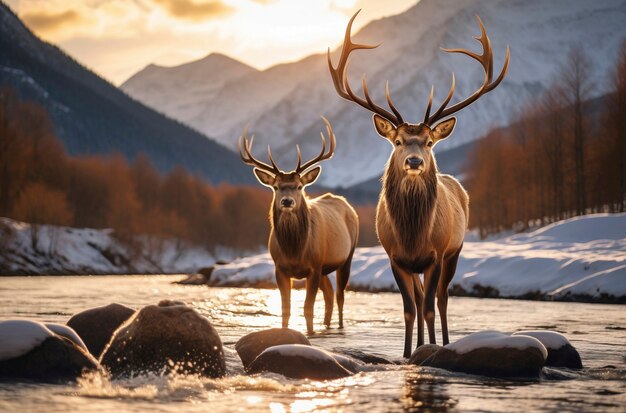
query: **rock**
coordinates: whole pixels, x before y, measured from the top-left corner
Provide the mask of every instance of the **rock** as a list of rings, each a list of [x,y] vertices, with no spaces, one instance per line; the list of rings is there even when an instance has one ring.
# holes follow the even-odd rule
[[[423,362],[438,351],[444,347],[434,344],[425,344],[418,347],[413,353],[410,358],[408,362],[409,364],[418,365],[422,364]]]
[[[377,355],[366,353],[358,349],[346,348],[338,347],[340,348],[334,348],[333,351],[338,352],[351,358],[356,359],[362,362],[367,364],[384,365],[390,365],[395,363],[387,359]]]
[[[512,335],[519,335],[530,336],[536,338],[546,347],[548,354],[545,365],[551,367],[561,367],[575,369],[583,369],[582,361],[578,351],[574,348],[566,337],[558,332],[550,331],[519,331]]]
[[[356,373],[364,370],[364,363],[359,360],[357,360],[342,354],[328,352],[341,366],[352,373]]]
[[[70,318],[66,324],[70,327],[82,338],[90,353],[96,357],[100,356],[105,347],[109,342],[116,329],[135,313],[135,310],[126,306],[117,303],[113,303],[108,305],[89,309],[76,314]]]
[[[296,379],[331,380],[346,377],[353,374],[337,362],[331,353],[326,351],[312,346],[297,344],[286,344],[267,348],[250,364],[247,370],[249,374],[268,372],[278,373],[287,377]]]
[[[88,353],[90,353],[89,350],[83,341],[79,336],[73,329],[68,326],[60,324],[52,323],[45,323],[46,328],[47,328],[57,335],[68,339]]]
[[[198,374],[210,377],[222,377],[225,373],[225,361],[221,339],[207,318],[201,315],[194,309],[179,301],[164,300],[157,305],[146,306],[140,310],[117,330],[102,355],[100,361],[114,376],[126,376],[143,372],[169,372],[173,370],[185,374]]]
[[[299,332],[288,328],[271,328],[273,329],[264,330],[251,333],[239,339],[235,345],[235,348],[241,359],[244,367],[246,370],[251,362],[265,350],[270,347],[283,344],[294,344],[311,345],[306,336]]]
[[[185,279],[177,281],[174,281],[173,284],[186,285],[203,285],[208,283],[208,279],[205,275],[198,273],[199,274],[194,274],[188,275]]]
[[[547,350],[539,340],[528,336],[511,336],[495,331],[482,331],[470,335],[444,347],[424,361],[421,365],[441,368],[449,370],[495,377],[538,377],[547,357]]]
[[[28,320],[9,320],[0,322],[0,379],[25,380],[30,380],[46,382],[55,382],[73,380],[79,377],[86,371],[98,370],[100,367],[97,361],[85,350],[71,340],[55,333],[41,323]]]

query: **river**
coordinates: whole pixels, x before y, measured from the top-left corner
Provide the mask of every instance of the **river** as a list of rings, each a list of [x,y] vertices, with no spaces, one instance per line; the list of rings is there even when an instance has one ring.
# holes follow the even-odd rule
[[[233,344],[248,332],[280,326],[280,297],[277,290],[266,290],[175,285],[170,283],[181,276],[101,276],[41,277],[0,277],[0,319],[25,318],[48,322],[65,323],[73,314],[88,308],[117,302],[136,308],[168,298],[182,300],[192,305],[212,322],[224,342],[227,358],[228,377],[216,380],[189,376],[146,376],[121,380],[110,380],[100,375],[91,375],[80,379],[78,383],[65,385],[0,383],[0,412],[166,412],[170,413],[255,411],[288,412],[333,411],[376,412],[399,411],[466,412],[550,411],[626,412],[626,313],[625,306],[574,303],[450,297],[449,310],[451,341],[480,330],[492,329],[504,332],[532,329],[551,329],[565,334],[580,353],[585,367],[582,371],[550,370],[542,379],[527,381],[499,380],[412,366],[396,365],[329,382],[315,382],[289,379],[273,374],[251,377],[244,374]],[[319,293],[316,308],[316,334],[309,338],[314,345],[330,350],[354,349],[402,362],[403,320],[400,294],[348,292],[345,305],[345,329],[324,329],[322,325],[323,301]],[[304,290],[292,293],[292,314],[290,328],[306,331],[302,310]],[[332,327],[338,324],[335,310]]]

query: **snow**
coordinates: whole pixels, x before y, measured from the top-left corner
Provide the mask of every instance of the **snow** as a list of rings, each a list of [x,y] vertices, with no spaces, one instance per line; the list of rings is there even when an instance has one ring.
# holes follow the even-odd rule
[[[34,249],[30,238],[34,227],[29,224],[5,218],[0,218],[0,225],[9,229],[10,235],[2,240],[3,244],[0,254],[0,274],[78,274],[181,273],[196,272],[199,268],[212,265],[217,259],[230,260],[238,256],[236,251],[222,247],[216,248],[215,256],[202,248],[169,241],[160,244],[159,248],[150,248],[151,242],[145,238],[138,239],[144,247],[140,257],[130,260],[135,255],[125,245],[115,238],[113,231],[109,229],[70,228],[46,225],[41,225],[37,227],[38,240]]]
[[[604,294],[619,296],[626,296],[626,214],[594,214],[561,221],[529,233],[512,235],[487,241],[465,241],[453,283],[471,292],[473,285],[488,286],[499,290],[502,296],[518,296],[537,291],[557,298],[569,292],[573,294],[585,294],[594,297]],[[349,288],[356,290],[377,291],[398,291],[389,266],[388,258],[382,247],[357,248],[354,254]],[[265,253],[236,260],[226,266],[217,266],[212,275],[212,282],[218,285],[230,286],[274,283],[274,266],[269,254]]]
[[[456,92],[452,103],[474,91],[483,79],[480,66],[470,58],[441,52],[440,47],[460,47],[478,51],[479,46],[471,37],[480,34],[474,15],[480,14],[493,44],[495,71],[500,73],[507,44],[511,46],[511,59],[508,74],[500,86],[458,115],[459,125],[453,136],[437,146],[436,154],[479,138],[491,127],[506,126],[530,98],[536,98],[555,78],[571,47],[581,44],[589,57],[594,85],[591,98],[608,92],[610,69],[616,60],[621,43],[626,36],[626,3],[612,0],[524,0],[423,0],[402,14],[370,22],[353,35],[357,43],[382,44],[377,50],[355,52],[349,65],[353,88],[358,92],[361,75],[367,74],[368,85],[374,101],[384,105],[385,80],[389,79],[392,100],[409,122],[416,122],[425,109],[431,84],[435,86],[434,105],[439,105],[448,90],[452,71],[456,76]],[[326,164],[319,183],[329,187],[348,186],[379,176],[391,150],[387,143],[376,135],[368,112],[338,97],[330,80],[324,49],[321,54],[313,55],[296,62],[278,65],[263,71],[245,70],[235,77],[233,69],[200,73],[196,82],[185,82],[189,71],[208,67],[206,58],[177,68],[147,68],[120,87],[130,95],[234,149],[245,125],[257,136],[259,155],[266,144],[270,144],[280,167],[289,168],[295,164],[295,144],[300,144],[305,158],[319,152],[318,132],[324,128],[319,116],[326,115],[332,123],[338,142],[334,158]],[[332,48],[342,43],[344,26],[332,28],[337,34]],[[368,12],[365,7],[358,19],[364,19]],[[332,55],[336,65],[338,57],[336,48]]]
[[[54,333],[43,324],[41,323],[28,320],[9,320],[5,321],[0,321],[0,361],[19,357],[27,353],[42,343],[46,338],[54,336]]]
[[[57,335],[68,338],[88,353],[90,353],[83,341],[75,331],[71,328],[65,325],[53,323],[45,323],[45,327]]]
[[[533,337],[539,340],[547,349],[551,349],[555,350],[559,349],[564,346],[570,344],[567,338],[563,335],[557,332],[551,331],[520,331],[513,333],[513,336],[528,336]]]
[[[528,348],[536,348],[542,352],[544,359],[547,358],[547,348],[537,339],[530,336],[510,336],[497,331],[488,330],[474,333],[464,337],[453,343],[449,344],[443,347],[459,354],[465,354],[477,349],[486,348],[498,349],[503,348],[514,348],[522,350]]]
[[[321,349],[307,345],[297,344],[285,344],[281,345],[273,346],[264,350],[258,357],[265,353],[277,353],[285,357],[301,357],[313,360],[325,361],[330,360],[336,361],[332,355]]]

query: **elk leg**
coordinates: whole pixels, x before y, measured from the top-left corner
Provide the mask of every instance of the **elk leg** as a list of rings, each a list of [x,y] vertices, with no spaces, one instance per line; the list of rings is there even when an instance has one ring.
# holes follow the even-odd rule
[[[330,327],[333,309],[333,288],[328,276],[321,276],[320,287],[323,293],[325,304],[325,308],[324,325],[328,328]]]
[[[336,276],[337,288],[336,295],[338,307],[339,323],[339,328],[343,328],[343,316],[344,296],[344,292],[347,286],[350,274],[351,267],[352,253],[349,258],[336,272]]]
[[[314,308],[315,300],[322,276],[320,271],[316,271],[316,272],[306,279],[306,294],[304,306],[304,315],[306,322],[307,328],[307,332],[310,334],[314,332],[313,326]]]
[[[436,344],[435,325],[434,320],[435,322],[435,296],[441,271],[442,263],[439,258],[425,273],[425,277],[424,282],[425,286],[423,305],[422,309],[428,330],[430,344]]]
[[[290,316],[290,312],[291,306],[290,302],[291,284],[291,278],[276,271],[276,279],[279,290],[280,291],[282,307],[282,328],[288,328]]]
[[[462,244],[461,246],[454,255],[446,259],[441,279],[438,286],[437,293],[437,304],[441,320],[441,324],[443,340],[443,344],[445,345],[449,344],[449,340],[447,320],[448,289],[448,287],[455,274],[458,260],[462,248]]]
[[[418,340],[416,348],[424,344],[424,320],[422,311],[424,296],[424,290],[422,282],[420,278],[419,274],[416,274],[414,281],[414,292],[416,300],[417,318],[417,324]]]
[[[399,266],[392,262],[391,268],[395,279],[401,294],[404,308],[405,330],[405,342],[403,356],[408,359],[411,355],[412,345],[413,328],[415,324],[416,312],[416,305],[413,285],[414,281],[412,274],[400,268]]]

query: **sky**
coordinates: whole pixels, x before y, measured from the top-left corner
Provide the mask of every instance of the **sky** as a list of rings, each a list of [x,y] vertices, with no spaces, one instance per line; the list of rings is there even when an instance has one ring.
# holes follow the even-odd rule
[[[84,65],[116,85],[121,84],[133,74],[152,63],[164,66],[173,66],[199,59],[213,52],[225,54],[259,69],[264,69],[279,63],[294,61],[314,53],[324,52],[328,46],[335,47],[341,43],[347,20],[358,9],[363,9],[354,25],[353,33],[374,19],[401,13],[419,0],[136,0],[5,0],[31,30],[43,39],[55,44]]]

